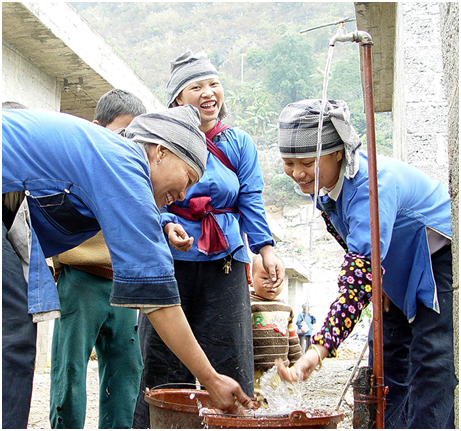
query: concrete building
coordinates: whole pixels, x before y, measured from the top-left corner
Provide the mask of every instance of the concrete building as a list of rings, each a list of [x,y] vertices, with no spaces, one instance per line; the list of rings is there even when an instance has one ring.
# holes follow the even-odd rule
[[[459,4],[454,2],[355,2],[357,29],[369,32],[374,42],[372,50],[373,84],[375,112],[391,111],[393,115],[394,156],[418,168],[430,176],[448,186],[452,203],[454,318],[455,362],[457,375],[459,376],[459,152]],[[459,428],[459,398],[457,392],[455,428]]]
[[[56,2],[2,2],[2,102],[9,100],[19,102],[30,108],[64,112],[92,120],[96,104],[101,95],[114,88],[119,88],[132,92],[142,100],[148,110],[154,111],[162,108],[162,104],[152,92],[132,70],[68,3],[55,1]]]

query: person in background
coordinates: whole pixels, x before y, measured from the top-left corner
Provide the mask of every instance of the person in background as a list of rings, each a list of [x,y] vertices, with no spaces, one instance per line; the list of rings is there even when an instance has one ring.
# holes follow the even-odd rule
[[[100,232],[80,245],[57,256],[60,264],[57,286],[61,308],[61,317],[55,320],[52,346],[50,396],[50,424],[53,429],[80,429],[84,428],[86,409],[86,379],[88,363],[93,347],[96,351],[98,362],[99,384],[99,429],[122,429],[131,428],[136,399],[143,365],[137,330],[137,310],[111,306],[109,301],[112,285],[113,274],[109,251],[104,241],[104,235]],[[119,89],[113,89],[102,96],[97,103],[93,122],[123,136],[126,128],[136,116],[146,113],[146,109],[141,100],[132,93]]]
[[[18,102],[12,101],[7,101],[2,103],[2,109],[27,109],[27,106],[24,105]]]
[[[454,392],[457,382],[454,370],[453,337],[453,303],[450,210],[450,197],[443,185],[431,179],[417,169],[395,159],[377,156],[377,174],[379,201],[379,219],[382,274],[371,274],[371,254],[368,163],[366,154],[359,151],[360,141],[351,124],[347,104],[340,100],[327,101],[322,129],[322,148],[318,162],[318,181],[316,186],[315,176],[318,124],[322,100],[304,100],[286,106],[280,116],[279,147],[285,171],[299,186],[302,192],[313,195],[317,186],[319,195],[316,204],[321,211],[328,230],[345,250],[345,256],[338,278],[339,292],[319,332],[312,337],[312,346],[294,366],[289,369],[279,362],[279,374],[286,380],[307,379],[315,367],[322,364],[322,358],[335,356],[338,346],[351,333],[363,310],[371,299],[373,278],[381,276],[384,295],[383,316],[384,385],[390,387],[386,399],[385,428],[454,428]]]
[[[303,353],[310,347],[311,343],[311,338],[313,326],[312,325],[316,323],[315,317],[310,315],[309,311],[309,307],[307,303],[302,305],[302,312],[298,316],[296,324],[297,326],[298,335]]]
[[[198,341],[217,370],[237,380],[247,395],[253,396],[254,369],[250,303],[246,265],[250,262],[247,254],[245,234],[251,251],[262,256],[263,265],[277,288],[283,282],[284,266],[274,252],[275,243],[266,219],[262,198],[263,180],[255,144],[247,133],[224,124],[220,121],[225,114],[224,91],[217,71],[204,52],[195,55],[189,50],[171,63],[171,73],[167,86],[168,108],[190,104],[199,109],[201,120],[200,130],[207,136],[208,152],[206,169],[201,181],[190,189],[182,202],[170,201],[162,214],[162,223],[173,257],[183,310]],[[194,377],[170,351],[144,316],[140,314],[139,329],[144,366],[133,425],[134,428],[147,428],[149,424],[149,406],[144,400],[144,389],[168,383],[195,383]]]
[[[294,322],[294,314],[292,308],[281,300],[277,299],[282,291],[283,283],[276,288],[262,265],[262,259],[260,255],[254,255],[252,265],[253,291],[250,291],[251,308],[254,354],[254,366],[255,372],[254,391],[257,397],[258,404],[262,407],[267,407],[267,403],[261,393],[260,380],[264,372],[272,368],[276,359],[281,359],[286,367],[293,365],[303,356],[296,332],[296,326]]]
[[[113,280],[110,302],[113,306],[139,309],[145,313],[164,341],[207,389],[215,406],[229,413],[236,412],[240,406],[252,407],[251,400],[235,380],[216,372],[196,340],[180,306],[180,298],[174,274],[173,260],[162,230],[159,209],[171,200],[183,200],[188,188],[200,179],[205,169],[207,155],[205,137],[199,129],[200,117],[196,108],[189,105],[136,117],[127,129],[127,139],[86,120],[67,114],[26,109],[3,109],[2,115],[2,428],[27,428],[32,389],[36,348],[36,323],[60,316],[60,305],[56,285],[45,259],[75,247],[102,230],[111,257]]]

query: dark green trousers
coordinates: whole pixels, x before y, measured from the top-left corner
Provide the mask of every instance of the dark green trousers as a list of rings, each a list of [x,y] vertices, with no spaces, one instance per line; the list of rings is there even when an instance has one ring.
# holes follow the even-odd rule
[[[137,330],[137,310],[110,306],[109,299],[112,284],[112,280],[90,274],[65,265],[58,281],[58,290],[61,303],[62,315],[60,319],[56,319],[54,328],[51,365],[50,423],[52,428],[69,429],[84,428],[86,408],[86,378],[88,362],[93,346],[95,346],[98,361],[99,383],[99,429],[131,428],[134,410],[143,366]]]

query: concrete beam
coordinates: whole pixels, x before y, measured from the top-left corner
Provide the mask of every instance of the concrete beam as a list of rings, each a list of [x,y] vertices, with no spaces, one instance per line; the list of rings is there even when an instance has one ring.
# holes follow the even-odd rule
[[[5,42],[11,45],[19,52],[38,67],[57,81],[63,90],[61,98],[61,111],[92,120],[95,107],[100,96],[113,88],[121,88],[136,94],[143,102],[148,110],[155,111],[164,107],[151,91],[133,71],[80,16],[71,6],[63,2],[3,2],[2,7],[2,36]]]

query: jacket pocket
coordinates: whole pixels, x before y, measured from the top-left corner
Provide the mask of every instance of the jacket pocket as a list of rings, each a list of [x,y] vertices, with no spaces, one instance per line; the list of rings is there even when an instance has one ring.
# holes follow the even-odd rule
[[[79,212],[75,207],[69,198],[68,193],[64,192],[38,197],[28,195],[30,202],[37,207],[51,225],[64,234],[74,234],[100,229],[98,221],[94,218],[86,216]]]

